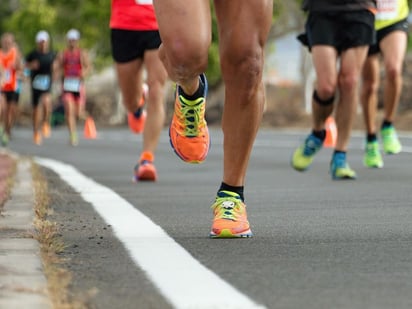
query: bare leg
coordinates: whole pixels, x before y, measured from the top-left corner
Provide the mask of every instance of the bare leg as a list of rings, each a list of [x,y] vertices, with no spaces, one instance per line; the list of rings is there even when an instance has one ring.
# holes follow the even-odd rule
[[[336,120],[338,132],[336,147],[336,150],[346,151],[349,142],[352,126],[352,124],[356,109],[358,97],[358,85],[361,74],[361,72],[367,53],[367,46],[361,46],[363,47],[352,48],[342,53],[341,60],[341,66],[338,78],[338,80],[340,95],[336,113]]]
[[[392,122],[395,117],[400,98],[403,80],[402,79],[402,67],[405,55],[407,40],[407,36],[405,32],[401,31],[395,31],[386,36],[381,42],[381,48],[383,53],[386,78],[385,77],[384,100],[384,119]]]
[[[232,186],[244,186],[245,178],[252,147],[261,121],[265,99],[264,87],[262,81],[262,76],[264,57],[264,47],[271,23],[272,15],[272,1],[243,1],[239,5],[239,1],[215,1],[216,13],[218,20],[219,30],[221,65],[223,77],[226,86],[224,110],[222,120],[222,127],[224,135],[224,161],[223,182]]]
[[[312,48],[312,56],[317,78],[315,89],[320,99],[327,100],[335,96],[337,85],[337,53],[334,47],[318,45]],[[318,131],[325,129],[325,121],[332,113],[334,109],[334,104],[325,105],[321,105],[313,100],[312,103],[312,114],[313,130]]]
[[[162,60],[170,78],[178,84],[186,94],[191,95],[198,89],[199,84],[199,80],[198,76],[206,70],[208,58],[208,50],[211,40],[211,24],[210,5],[209,0],[154,0],[154,5],[162,39],[162,44],[159,49],[159,55]],[[174,21],[172,24],[170,20]]]
[[[379,86],[380,76],[380,70],[379,59],[377,55],[373,55],[368,57],[365,62],[362,74],[362,79],[361,102],[365,126],[368,134],[376,134],[376,116],[378,100],[377,94]]]
[[[124,104],[127,110],[131,113],[135,113],[140,99],[142,96],[142,75],[143,65],[141,59],[137,59],[132,61],[124,63],[116,63],[116,68],[119,86],[122,94]]]
[[[43,117],[42,121],[45,122],[50,123],[51,116],[52,110],[52,100],[51,95],[50,93],[47,93],[43,94],[40,100],[41,100],[43,107]]]
[[[70,135],[75,133],[77,129],[76,126],[76,109],[74,101],[71,99],[66,99],[64,103],[65,109],[66,122],[68,127],[68,130]]]
[[[144,131],[143,132],[143,152],[150,152],[154,154],[157,148],[159,139],[165,120],[164,95],[164,88],[167,76],[166,71],[158,55],[158,50],[145,51],[144,60],[147,71],[147,83],[149,90],[147,101],[147,117]]]

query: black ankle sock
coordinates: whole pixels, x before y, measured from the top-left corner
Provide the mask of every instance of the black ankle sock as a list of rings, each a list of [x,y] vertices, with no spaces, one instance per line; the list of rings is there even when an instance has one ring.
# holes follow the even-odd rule
[[[382,129],[385,128],[392,126],[392,122],[390,121],[384,120],[381,126]]]
[[[141,116],[143,109],[142,107],[139,107],[134,113],[133,115],[137,118],[139,118]]]
[[[223,182],[222,182],[220,187],[218,191],[228,191],[233,192],[238,194],[243,202],[244,202],[244,186],[231,186]]]
[[[345,154],[346,156],[346,151],[334,150],[333,155],[340,154]]]
[[[326,136],[326,131],[324,128],[323,130],[317,131],[313,130],[312,133],[315,136],[323,141],[325,140]]]
[[[376,133],[371,133],[373,134],[367,134],[367,142],[373,142],[377,141],[377,137]]]
[[[179,93],[185,98],[189,100],[193,100],[198,98],[202,96],[203,94],[205,85],[204,84],[200,77],[199,78],[199,86],[195,93],[191,95],[186,94],[180,86],[179,89]]]

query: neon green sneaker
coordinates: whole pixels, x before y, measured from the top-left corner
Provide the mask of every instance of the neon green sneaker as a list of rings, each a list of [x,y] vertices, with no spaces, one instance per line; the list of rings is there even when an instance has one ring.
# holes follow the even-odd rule
[[[333,180],[335,180],[356,179],[357,176],[355,171],[351,169],[349,165],[346,161],[346,155],[343,153],[335,153],[332,158],[330,166],[330,173],[332,177]]]
[[[389,126],[391,127],[381,128],[381,133],[383,145],[383,151],[387,154],[397,154],[401,152],[402,148],[402,147],[395,129],[393,126]]]
[[[304,171],[308,169],[313,161],[315,155],[322,147],[323,141],[311,133],[306,139],[302,145],[297,148],[293,154],[291,162],[292,167],[298,171]]]
[[[1,145],[5,147],[8,145],[10,138],[9,140],[9,135],[6,133],[4,131],[1,137]]]
[[[78,137],[76,132],[72,132],[71,134],[70,132],[70,142],[71,146],[77,146],[78,144]]]
[[[379,145],[378,141],[374,141],[372,142],[368,142],[366,145],[364,157],[363,162],[366,167],[373,168],[382,168],[383,166],[383,162],[381,154],[379,149]]]

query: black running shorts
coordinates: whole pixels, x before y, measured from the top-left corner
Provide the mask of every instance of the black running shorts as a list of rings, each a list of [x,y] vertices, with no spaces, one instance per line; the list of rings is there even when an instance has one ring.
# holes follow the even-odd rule
[[[368,55],[372,55],[380,53],[380,43],[384,37],[392,32],[397,31],[402,31],[406,33],[407,34],[408,33],[409,25],[407,19],[405,19],[400,21],[386,27],[378,30],[376,33],[376,43],[370,46],[369,48]]]
[[[19,100],[19,93],[18,93],[15,91],[4,91],[3,93],[5,97],[7,105],[12,103],[17,104]]]
[[[316,45],[326,45],[335,47],[339,53],[350,48],[366,45],[371,45],[375,43],[374,14],[368,10],[359,10],[361,11],[327,12],[311,12],[308,17],[306,24],[306,34],[308,47],[311,48]]]
[[[117,29],[111,29],[111,40],[112,56],[115,61],[121,63],[128,62],[139,58],[143,58],[145,50],[151,50],[156,49],[160,46],[161,42],[160,36],[158,31],[141,31]]]

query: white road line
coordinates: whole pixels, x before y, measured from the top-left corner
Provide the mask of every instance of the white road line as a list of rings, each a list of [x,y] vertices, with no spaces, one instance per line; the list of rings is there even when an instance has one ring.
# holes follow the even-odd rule
[[[55,172],[88,202],[92,204],[94,208],[107,223],[111,225],[118,239],[122,242],[137,265],[145,271],[154,284],[171,304],[176,308],[194,308],[198,309],[205,308],[246,308],[265,308],[252,300],[212,272],[195,259],[162,229],[120,196],[108,188],[83,175],[72,166],[58,161],[44,158],[36,158],[36,162],[43,166],[51,169]]]

